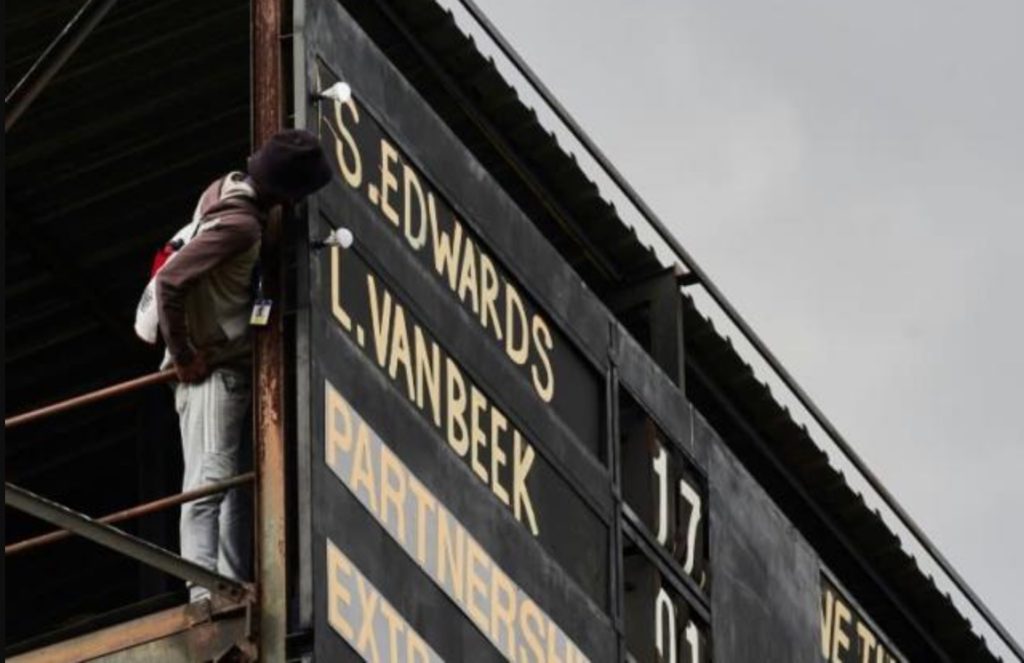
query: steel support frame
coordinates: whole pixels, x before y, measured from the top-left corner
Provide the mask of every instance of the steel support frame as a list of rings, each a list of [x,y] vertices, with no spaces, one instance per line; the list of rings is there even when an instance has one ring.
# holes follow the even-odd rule
[[[33,64],[28,71],[5,98],[5,132],[9,131],[36,98],[116,3],[118,0],[87,0],[80,10]]]
[[[85,660],[160,660],[171,657],[181,661],[183,647],[193,660],[220,660],[225,644],[234,640],[234,647],[245,655],[232,660],[255,661],[254,649],[248,639],[248,621],[250,604],[243,602],[229,602],[217,597],[208,603],[200,602],[182,605],[38,647],[22,651],[7,658],[10,663],[73,663]],[[145,649],[161,642],[165,645],[162,649]]]
[[[5,483],[5,501],[6,505],[90,540],[183,580],[202,586],[233,601],[242,601],[249,596],[250,590],[242,583],[220,575],[152,544],[106,524],[100,523],[84,515],[15,485]]]
[[[621,458],[619,451],[620,425],[618,361],[619,351],[619,326],[610,321],[609,345],[608,350],[609,365],[605,375],[605,401],[606,445],[605,452],[612,479],[612,487],[615,511],[610,530],[609,603],[617,640],[617,661],[624,663],[628,658],[625,617],[625,576],[623,554],[624,547],[622,481]]]
[[[314,390],[310,353],[312,338],[312,313],[310,303],[310,245],[308,236],[311,220],[318,217],[318,204],[316,196],[309,196],[301,207],[290,232],[295,243],[296,273],[294,312],[295,345],[292,356],[295,363],[295,465],[295,512],[297,521],[291,529],[295,534],[296,576],[293,583],[297,604],[289,649],[294,648],[297,633],[311,633],[314,621],[312,490],[312,394]],[[317,132],[318,104],[313,103],[309,86],[307,64],[315,61],[307,46],[306,31],[308,0],[292,0],[291,37],[292,95],[294,111],[294,127]]]
[[[107,515],[97,519],[96,522],[110,525],[158,512],[164,509],[193,501],[206,496],[226,491],[250,483],[254,477],[254,472],[248,472],[223,481],[212,483],[190,491],[169,496]],[[60,529],[5,546],[5,555],[9,556],[59,541],[72,536],[73,533],[65,529]]]
[[[649,352],[654,360],[684,394],[685,392],[685,362],[683,316],[683,305],[679,293],[680,281],[688,275],[678,263],[611,293],[606,300],[610,308],[618,313],[640,305],[649,305],[650,325]]]
[[[264,291],[276,303],[268,325],[256,333],[254,341],[254,419],[256,474],[256,573],[259,610],[259,651],[261,660],[284,661],[287,629],[285,458],[284,444],[285,428],[284,384],[285,376],[282,308],[281,213],[275,210],[269,216],[263,236],[261,262]],[[281,0],[251,0],[252,144],[255,149],[283,127],[283,98],[281,24],[283,17]]]

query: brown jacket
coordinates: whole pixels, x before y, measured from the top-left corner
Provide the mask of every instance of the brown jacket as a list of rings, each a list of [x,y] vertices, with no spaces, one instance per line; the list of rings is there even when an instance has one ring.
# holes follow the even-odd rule
[[[208,364],[248,366],[251,349],[248,324],[252,303],[252,272],[258,258],[261,244],[263,214],[256,204],[251,188],[244,184],[244,173],[231,173],[210,185],[200,199],[199,206],[203,220],[198,233],[161,269],[155,280],[160,330],[168,350],[164,365],[188,363],[197,351],[203,353]]]

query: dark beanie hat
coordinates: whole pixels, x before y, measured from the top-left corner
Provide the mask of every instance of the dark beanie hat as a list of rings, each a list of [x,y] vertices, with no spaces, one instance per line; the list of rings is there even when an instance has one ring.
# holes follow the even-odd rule
[[[313,134],[305,130],[290,129],[275,134],[248,159],[248,173],[255,181],[260,191],[275,197],[294,201],[309,195],[327,184],[332,176],[331,168],[322,150],[319,139]]]

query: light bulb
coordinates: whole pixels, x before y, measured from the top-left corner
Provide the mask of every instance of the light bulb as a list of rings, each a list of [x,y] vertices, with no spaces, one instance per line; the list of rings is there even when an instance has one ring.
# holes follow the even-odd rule
[[[318,94],[319,97],[342,103],[346,102],[351,98],[352,94],[351,88],[347,83],[339,81],[330,86]]]
[[[342,227],[338,227],[331,235],[331,243],[345,249],[349,248],[354,243],[354,235],[349,229]]]

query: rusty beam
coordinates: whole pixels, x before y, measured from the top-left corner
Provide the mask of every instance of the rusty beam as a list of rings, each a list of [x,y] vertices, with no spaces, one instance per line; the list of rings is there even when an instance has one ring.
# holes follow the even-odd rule
[[[10,417],[5,420],[5,429],[9,429],[63,412],[143,388],[152,385],[171,381],[176,376],[174,368],[170,368],[107,387],[24,413]]]
[[[5,98],[5,132],[10,129],[66,62],[115,4],[117,0],[88,0],[57,37],[33,64],[28,71]]]
[[[101,517],[96,521],[105,524],[114,524],[160,511],[164,509],[234,488],[250,482],[254,479],[255,472],[247,472],[224,481],[209,484],[200,488],[162,498]],[[5,555],[9,556],[71,537],[73,533],[65,529],[61,529],[5,546]]]
[[[199,602],[165,610],[26,652],[6,659],[12,663],[68,663],[86,660],[94,660],[120,652],[125,653],[148,644],[152,646],[163,640],[164,652],[148,652],[151,656],[123,657],[116,660],[208,660],[220,652],[210,651],[212,645],[220,649],[225,641],[238,643],[244,647],[246,638],[246,604],[214,597],[209,606]],[[172,637],[186,633],[185,651],[181,651],[180,642],[172,642]]]
[[[276,209],[268,218],[263,238],[261,259],[264,291],[276,302],[268,325],[256,334],[254,346],[254,421],[257,482],[256,517],[256,547],[259,618],[259,647],[261,660],[284,660],[287,624],[284,425],[284,353],[281,308],[283,290],[281,286],[281,214]],[[283,108],[281,41],[282,6],[280,0],[252,0],[252,111],[253,147],[257,148],[282,128]]]

